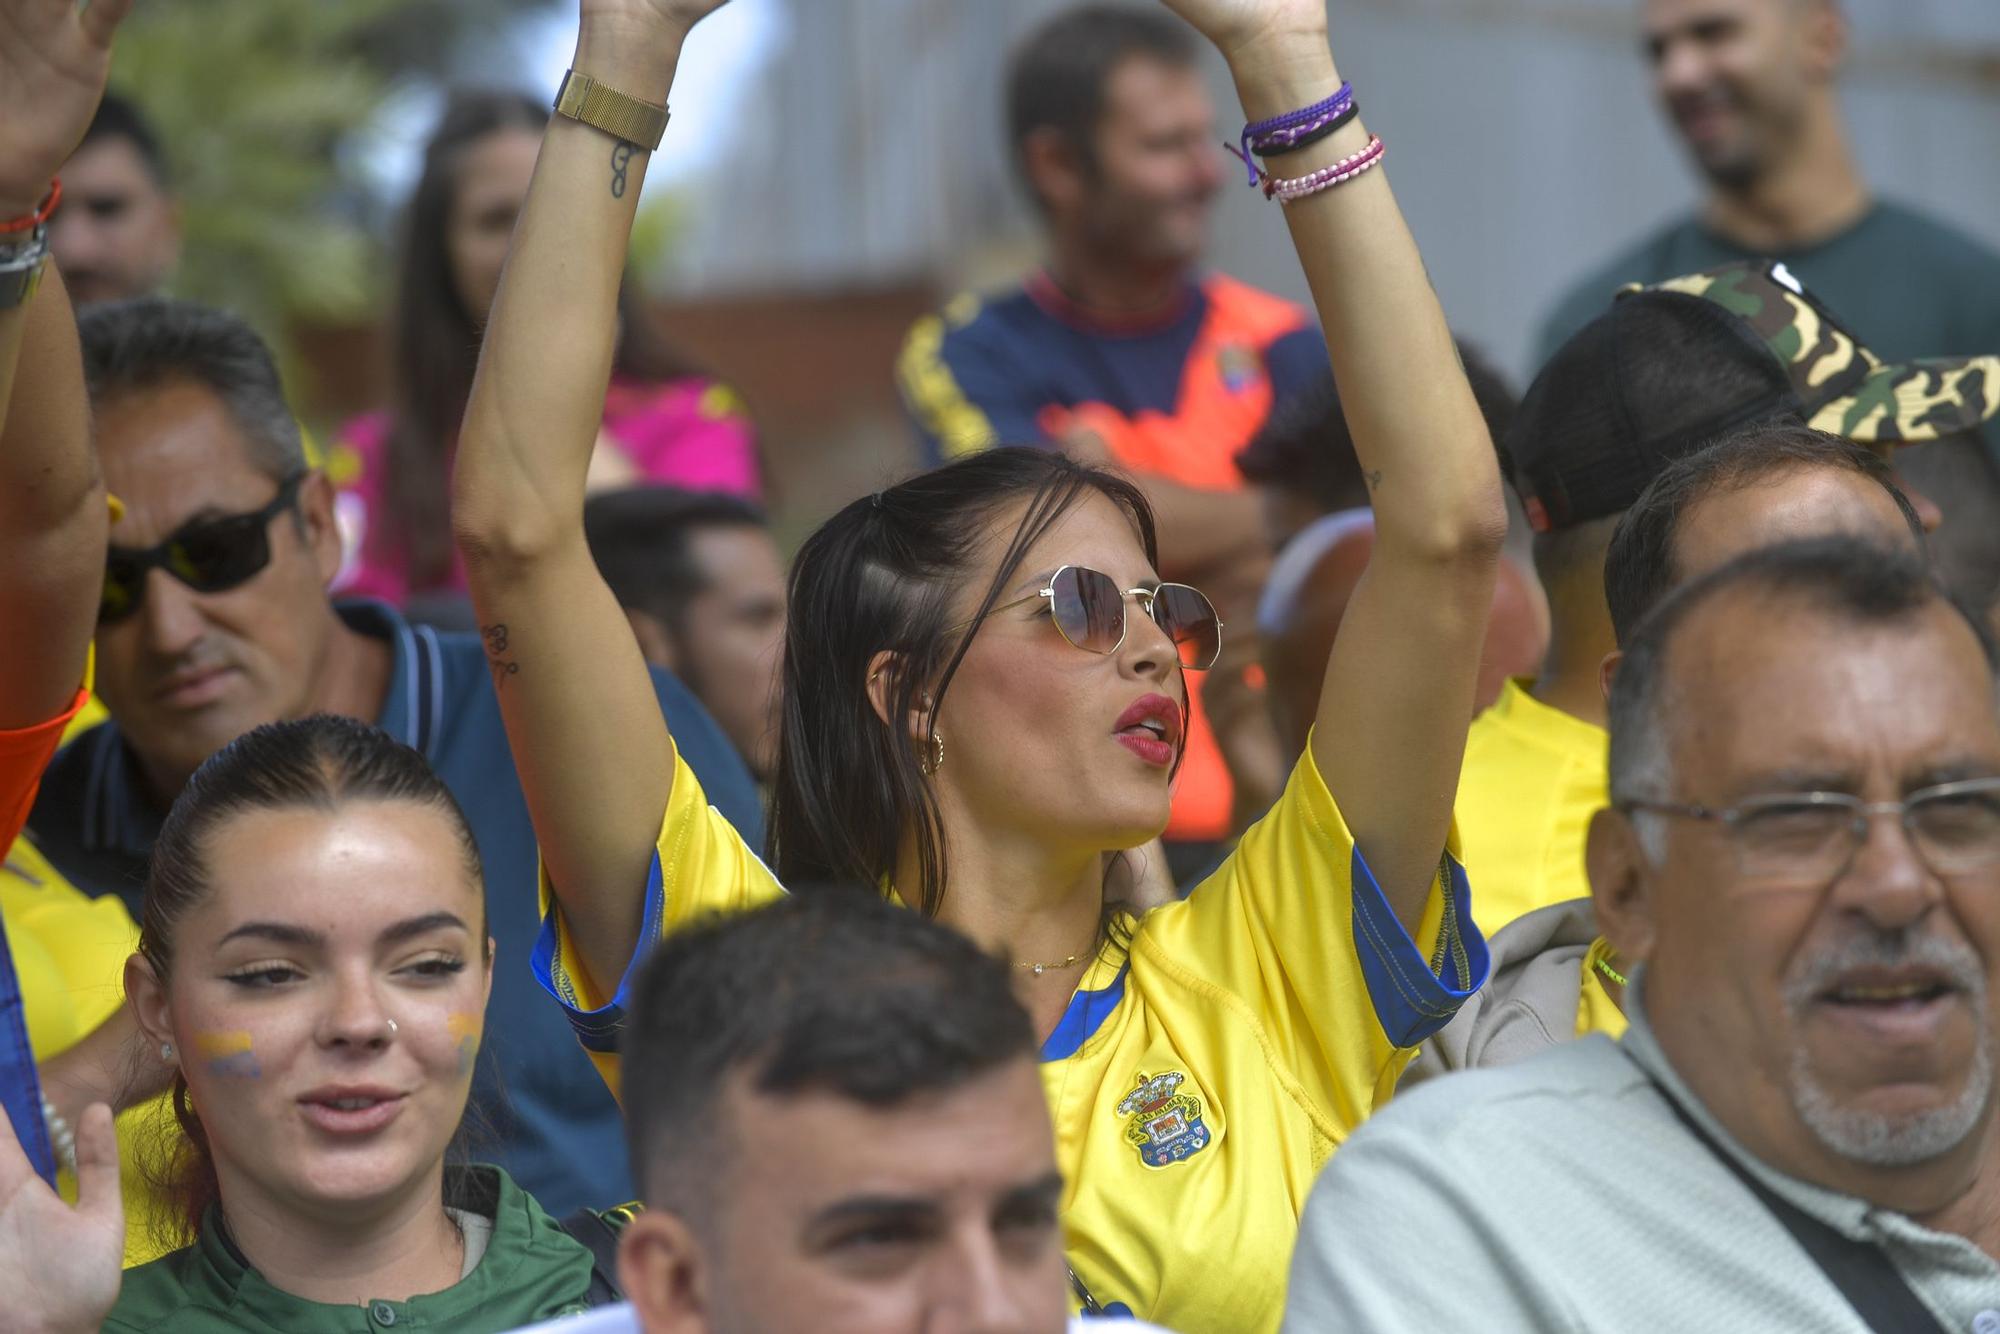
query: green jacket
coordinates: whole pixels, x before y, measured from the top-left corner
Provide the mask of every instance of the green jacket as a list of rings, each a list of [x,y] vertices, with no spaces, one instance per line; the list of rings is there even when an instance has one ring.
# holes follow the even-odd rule
[[[446,1205],[494,1219],[492,1236],[472,1272],[450,1288],[402,1301],[373,1300],[361,1305],[324,1304],[291,1296],[266,1283],[236,1250],[211,1209],[195,1244],[125,1272],[120,1298],[102,1329],[120,1333],[236,1330],[288,1334],[402,1334],[405,1330],[451,1331],[455,1334],[491,1334],[588,1308],[594,1257],[496,1166],[446,1170]],[[606,1216],[613,1229],[621,1225],[622,1214]]]

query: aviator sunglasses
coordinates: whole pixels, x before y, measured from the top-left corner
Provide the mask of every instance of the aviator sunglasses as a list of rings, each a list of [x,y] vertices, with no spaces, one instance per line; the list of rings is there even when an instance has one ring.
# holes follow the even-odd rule
[[[143,550],[111,546],[108,551],[98,619],[101,625],[122,620],[137,611],[143,600],[149,571],[158,567],[195,592],[214,593],[236,588],[261,572],[270,562],[269,522],[293,506],[300,486],[308,474],[300,472],[282,482],[274,499],[258,511],[190,522],[159,544]]]
[[[1207,671],[1219,654],[1223,624],[1206,596],[1189,585],[1167,582],[1151,588],[1121,589],[1110,576],[1091,568],[1065,565],[1054,572],[1045,588],[990,609],[989,616],[1041,599],[1048,599],[1051,618],[1060,634],[1071,646],[1096,654],[1111,655],[1121,647],[1126,636],[1126,598],[1136,599],[1176,647],[1183,668],[1194,671]]]

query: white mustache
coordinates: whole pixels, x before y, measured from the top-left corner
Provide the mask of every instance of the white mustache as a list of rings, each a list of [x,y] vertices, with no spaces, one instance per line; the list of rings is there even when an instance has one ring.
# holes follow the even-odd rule
[[[1914,936],[1899,932],[1851,936],[1833,949],[1802,961],[1784,981],[1784,998],[1789,1007],[1800,1009],[1832,987],[1845,973],[1864,968],[1888,969],[1915,966],[1937,971],[1949,985],[1983,1003],[1987,980],[1981,960],[1969,945],[1930,934]]]

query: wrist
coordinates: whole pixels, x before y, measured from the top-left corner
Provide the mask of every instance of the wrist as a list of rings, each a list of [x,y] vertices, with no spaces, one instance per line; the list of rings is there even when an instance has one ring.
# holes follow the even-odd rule
[[[1330,95],[1342,83],[1324,32],[1263,39],[1229,53],[1228,62],[1246,117],[1254,122],[1314,104]]]
[[[571,67],[595,80],[629,96],[658,105],[664,105],[687,30],[676,26],[610,25],[586,25],[579,35]]]
[[[49,197],[54,177],[50,177],[26,183],[0,183],[0,224],[30,217],[37,213]]]

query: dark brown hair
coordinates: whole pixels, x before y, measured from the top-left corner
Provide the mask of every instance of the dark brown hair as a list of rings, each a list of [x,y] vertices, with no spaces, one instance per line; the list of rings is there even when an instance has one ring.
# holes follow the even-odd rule
[[[467,874],[477,886],[483,883],[480,855],[472,830],[455,798],[420,753],[369,725],[350,718],[322,714],[260,726],[238,737],[200,765],[172,806],[151,852],[138,949],[163,987],[173,974],[176,929],[183,916],[206,897],[209,886],[208,854],[219,831],[239,817],[254,812],[294,809],[330,811],[354,801],[403,802],[430,807],[442,815],[457,837]],[[161,1219],[162,1243],[173,1249],[197,1236],[203,1215],[218,1196],[211,1151],[183,1077],[177,1070],[169,1095],[176,1122],[182,1133],[147,1165],[148,1181],[176,1206]],[[483,920],[478,931],[483,946],[486,936]]]
[[[919,884],[897,886],[910,905],[935,916],[947,887],[947,862],[939,810],[924,767],[928,746],[913,745],[900,722],[887,725],[872,707],[869,685],[870,664],[883,651],[897,655],[887,716],[908,719],[926,694],[932,721],[981,621],[1013,579],[1027,550],[1059,517],[1090,493],[1104,495],[1127,514],[1151,563],[1158,561],[1154,518],[1144,495],[1127,480],[1045,449],[1003,448],[986,451],[855,501],[821,526],[799,551],[791,574],[784,660],[779,758],[772,796],[769,851],[779,879],[787,884],[882,884],[893,872],[904,836],[914,833],[920,869]],[[968,624],[954,613],[954,596],[976,569],[985,547],[986,524],[1015,504],[1024,511]]]
[[[407,563],[410,589],[420,591],[447,581],[452,567],[447,459],[460,427],[476,370],[482,330],[459,296],[449,253],[449,223],[464,160],[473,144],[503,130],[543,133],[550,113],[539,101],[513,92],[476,91],[455,93],[425,151],[422,172],[407,209],[402,230],[392,342],[392,416],[387,443],[387,518],[392,538]],[[648,382],[662,382],[700,373],[667,343],[628,283],[619,296],[620,333],[614,363],[615,373]]]

